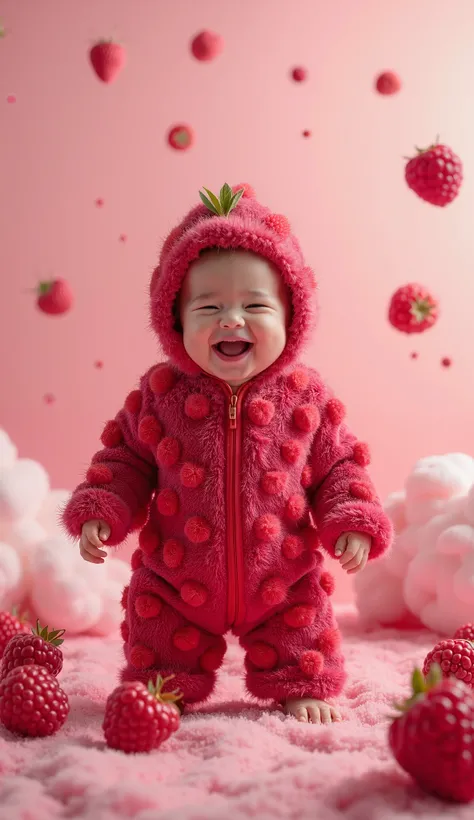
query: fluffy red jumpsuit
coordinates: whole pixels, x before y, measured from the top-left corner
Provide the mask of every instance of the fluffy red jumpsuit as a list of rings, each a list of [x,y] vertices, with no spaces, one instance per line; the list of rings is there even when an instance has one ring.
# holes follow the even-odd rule
[[[353,530],[372,536],[371,560],[381,554],[391,542],[391,528],[368,475],[369,451],[346,428],[344,405],[330,394],[315,371],[296,362],[311,329],[314,293],[313,277],[285,220],[258,203],[249,189],[229,217],[212,216],[202,205],[195,208],[166,241],[151,283],[151,321],[169,361],[147,372],[113,421],[107,422],[102,437],[103,448],[94,456],[85,481],[76,489],[63,515],[69,533],[77,538],[85,521],[99,517],[111,526],[110,546],[120,544],[133,529],[141,529],[130,588],[124,591],[125,618],[122,629],[126,662],[121,678],[147,681],[158,673],[175,676],[171,688],[179,687],[188,703],[204,701],[211,693],[226,650],[225,633],[232,629],[244,646],[247,690],[258,699],[282,701],[290,697],[329,698],[341,692],[345,676],[339,636],[329,598],[334,583],[323,567],[323,549],[332,556],[339,535]],[[228,385],[200,371],[187,355],[176,319],[176,298],[190,263],[207,247],[246,248],[267,257],[279,270],[291,294],[292,316],[284,352],[271,367],[233,394]]]

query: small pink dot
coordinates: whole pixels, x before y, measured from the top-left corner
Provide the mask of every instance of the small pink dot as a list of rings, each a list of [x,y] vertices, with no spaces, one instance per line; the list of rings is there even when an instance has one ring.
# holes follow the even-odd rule
[[[9,94],[6,99],[7,103],[12,104],[16,103],[16,95],[13,94]]]
[[[303,67],[295,67],[292,71],[292,77],[295,82],[303,82],[307,77],[307,70]]]
[[[451,367],[452,363],[452,362],[451,358],[447,357],[444,357],[441,361],[441,363],[443,367],[447,368]]]
[[[48,393],[44,395],[43,399],[45,403],[49,405],[53,404],[56,400],[55,396],[52,394],[50,393]]]
[[[95,201],[96,206],[100,208],[103,207],[104,203],[104,202],[103,198],[97,198]]]
[[[307,138],[311,137],[311,131],[306,129],[302,133],[303,137]]]
[[[127,240],[127,235],[122,233],[121,235],[120,233],[119,241],[125,243]]]
[[[96,360],[94,363],[95,368],[98,369],[102,369],[104,366],[104,362],[101,360]]]
[[[412,352],[411,355],[411,359],[415,360],[418,359],[419,355],[418,352]]]

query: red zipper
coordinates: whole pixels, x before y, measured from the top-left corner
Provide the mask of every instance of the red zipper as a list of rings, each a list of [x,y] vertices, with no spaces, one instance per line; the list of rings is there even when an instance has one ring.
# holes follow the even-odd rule
[[[241,438],[240,420],[241,416],[241,399],[248,385],[244,384],[238,389],[237,393],[231,395],[229,405],[229,416],[227,440],[227,483],[226,487],[228,578],[229,587],[228,594],[228,626],[237,625],[243,614],[242,587],[243,567],[242,540],[242,525],[240,496]]]

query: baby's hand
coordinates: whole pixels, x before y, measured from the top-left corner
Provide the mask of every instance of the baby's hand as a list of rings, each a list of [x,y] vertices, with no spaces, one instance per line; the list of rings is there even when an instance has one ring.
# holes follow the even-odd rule
[[[105,522],[101,520],[90,520],[83,525],[80,543],[80,553],[83,559],[92,563],[104,563],[104,558],[108,554],[101,548],[103,544],[110,536],[111,531],[109,525]]]
[[[335,553],[336,558],[339,558],[342,568],[350,574],[356,573],[362,570],[366,565],[371,546],[371,538],[364,533],[344,533],[338,540],[336,544]]]

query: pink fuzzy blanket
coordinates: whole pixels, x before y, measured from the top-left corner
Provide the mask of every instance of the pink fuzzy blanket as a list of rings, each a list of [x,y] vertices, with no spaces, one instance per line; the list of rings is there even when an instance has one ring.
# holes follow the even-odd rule
[[[121,650],[119,639],[74,638],[64,644],[65,664],[61,679],[72,704],[68,723],[55,738],[42,740],[16,740],[0,726],[0,820],[51,820],[55,818],[165,820],[266,819],[331,820],[342,816],[356,820],[385,820],[418,817],[473,818],[473,806],[450,806],[420,792],[393,760],[386,744],[387,720],[393,699],[405,695],[413,664],[420,663],[436,638],[429,632],[361,631],[354,611],[345,607],[337,612],[345,640],[349,680],[341,703],[345,722],[327,727],[300,724],[276,711],[260,710],[243,695],[241,649],[231,640],[217,692],[208,706],[183,718],[179,732],[154,754],[131,756],[105,749],[100,727],[106,696],[115,685]]]

